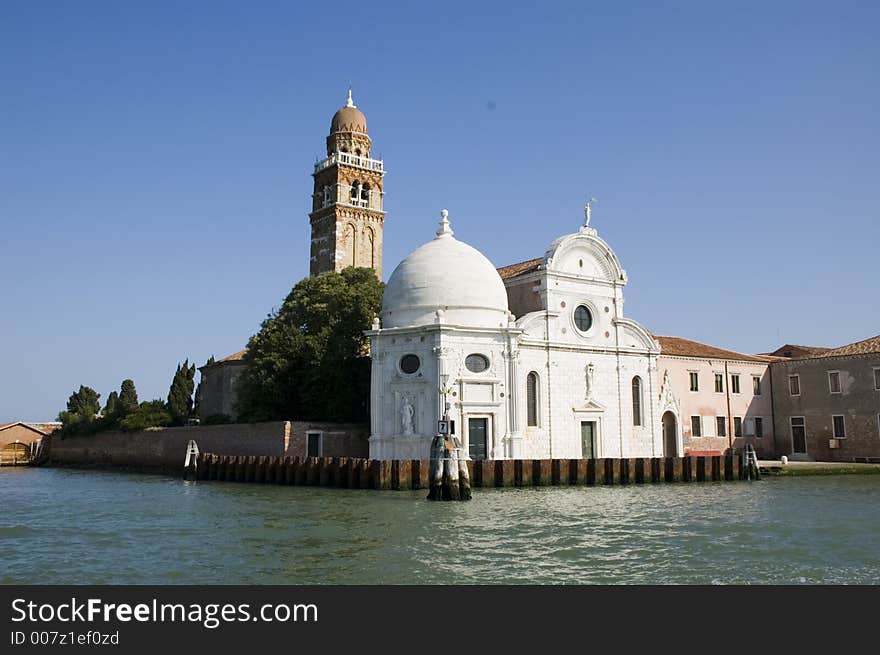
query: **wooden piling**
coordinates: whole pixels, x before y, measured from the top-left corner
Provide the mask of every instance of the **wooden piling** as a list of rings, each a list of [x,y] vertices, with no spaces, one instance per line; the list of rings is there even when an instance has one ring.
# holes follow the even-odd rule
[[[721,481],[723,478],[723,472],[721,460],[722,458],[719,456],[713,456],[710,458],[711,462],[711,481]]]
[[[696,459],[696,474],[695,479],[699,482],[706,482],[706,460],[705,456],[698,456]]]

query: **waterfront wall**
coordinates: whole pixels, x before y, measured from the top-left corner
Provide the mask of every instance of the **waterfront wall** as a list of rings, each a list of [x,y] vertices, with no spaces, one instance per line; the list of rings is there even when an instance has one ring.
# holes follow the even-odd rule
[[[101,466],[165,470],[178,472],[182,470],[189,440],[195,440],[201,452],[218,451],[235,455],[263,455],[284,456],[289,443],[292,423],[285,421],[263,423],[161,428],[130,432],[112,431],[61,439],[56,435],[52,437],[49,459],[50,464],[77,466]]]
[[[744,479],[747,475],[741,456],[727,456],[607,459],[486,460],[468,462],[471,484],[475,488],[553,486],[591,486],[686,482],[730,481]],[[429,460],[377,460],[343,457],[269,457],[206,453],[200,457],[196,471],[196,479],[240,482],[389,490],[429,489]]]

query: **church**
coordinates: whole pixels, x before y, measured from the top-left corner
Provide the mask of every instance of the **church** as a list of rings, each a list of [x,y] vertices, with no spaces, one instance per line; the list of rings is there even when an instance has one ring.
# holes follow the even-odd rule
[[[456,239],[445,209],[434,237],[407,256],[390,275],[383,299],[382,315],[370,331],[372,365],[370,458],[376,459],[426,459],[439,420],[446,418],[470,459],[529,459],[663,456],[657,365],[660,347],[651,334],[637,322],[623,316],[623,289],[628,279],[614,252],[590,224],[591,207],[587,204],[584,224],[575,232],[554,240],[541,258],[497,270],[476,248]]]
[[[429,444],[444,419],[471,459],[619,457],[649,457],[680,452],[680,418],[675,416],[664,445],[662,413],[676,410],[667,388],[665,399],[658,377],[659,344],[643,326],[623,315],[623,291],[628,279],[615,253],[591,225],[590,203],[576,230],[555,240],[539,258],[498,269],[477,249],[456,238],[446,209],[432,238],[401,261],[388,279],[381,313],[367,332],[372,360],[369,453],[371,459],[428,459]],[[382,278],[384,163],[371,157],[372,143],[364,113],[356,107],[350,90],[345,105],[334,114],[326,141],[326,157],[315,164],[313,174],[310,275],[317,275],[351,266],[370,267]],[[234,378],[239,374],[241,356],[202,367],[203,389],[224,389],[223,394],[204,394],[200,406],[203,415],[234,406]]]

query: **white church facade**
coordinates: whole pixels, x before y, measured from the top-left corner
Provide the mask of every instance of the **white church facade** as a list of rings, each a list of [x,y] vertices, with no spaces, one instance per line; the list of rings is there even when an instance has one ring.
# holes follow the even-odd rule
[[[577,232],[556,239],[541,258],[498,270],[476,249],[454,238],[445,210],[434,239],[416,249],[400,263],[387,281],[381,316],[369,332],[372,362],[370,458],[376,459],[428,459],[430,443],[445,412],[453,433],[461,442],[464,456],[474,459],[653,457],[681,453],[680,421],[675,400],[658,378],[659,344],[641,324],[623,316],[623,290],[628,278],[614,253],[590,225],[590,206],[586,207],[586,222]]]

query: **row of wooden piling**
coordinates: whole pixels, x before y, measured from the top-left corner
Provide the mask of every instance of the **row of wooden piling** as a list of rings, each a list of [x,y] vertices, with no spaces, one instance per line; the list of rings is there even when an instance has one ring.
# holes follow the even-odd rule
[[[637,458],[510,460],[480,460],[467,462],[472,487],[478,488],[565,485],[597,486],[676,482],[728,481],[747,479],[746,467],[742,457],[731,455],[724,456]],[[290,485],[389,490],[429,489],[429,460],[403,460],[383,461],[360,458],[334,457],[325,458],[311,457],[237,456],[206,453],[199,457],[195,472],[195,479]]]

